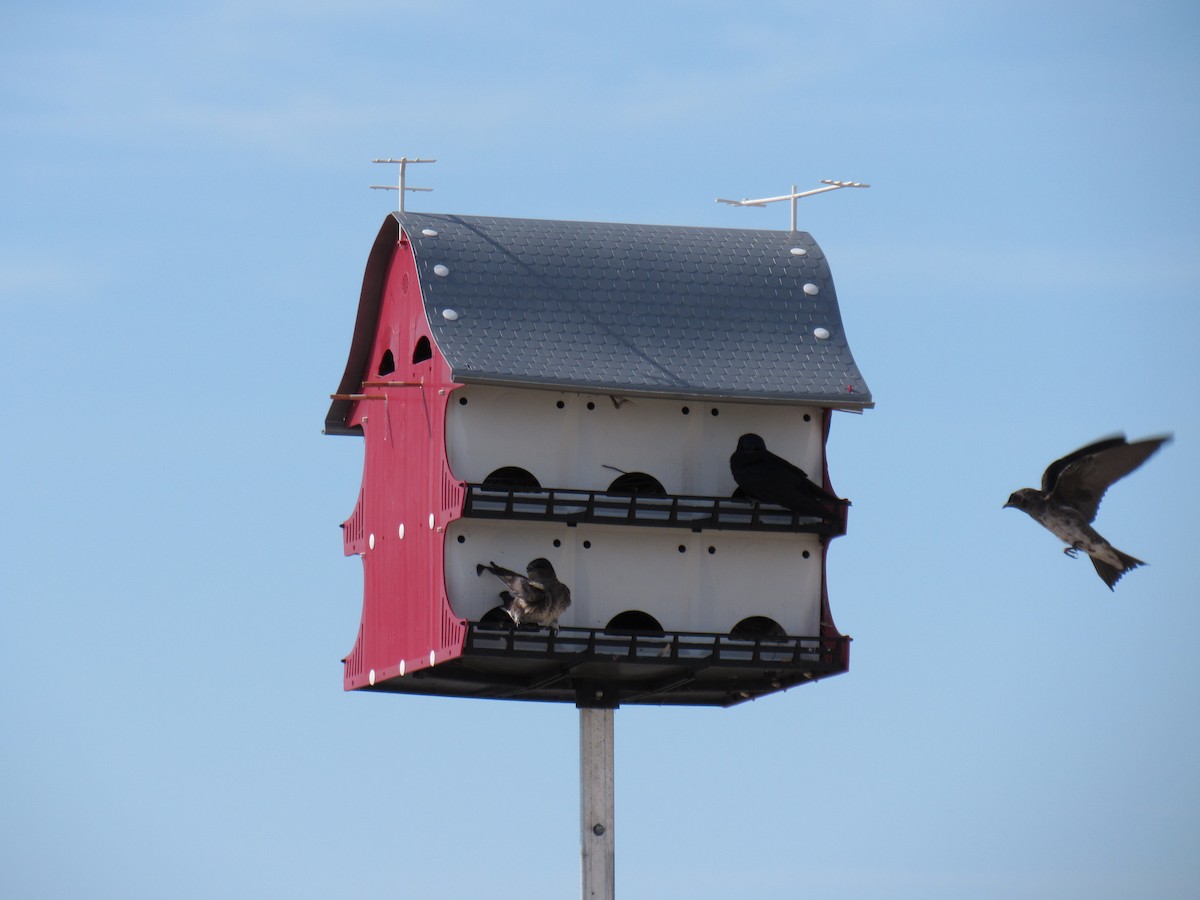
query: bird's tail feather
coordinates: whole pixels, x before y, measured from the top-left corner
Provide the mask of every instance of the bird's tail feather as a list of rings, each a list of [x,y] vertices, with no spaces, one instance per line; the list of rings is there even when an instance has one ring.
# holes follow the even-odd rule
[[[1122,568],[1119,569],[1096,557],[1091,557],[1094,567],[1101,578],[1111,590],[1115,590],[1115,585],[1126,572],[1145,564],[1144,562],[1123,552],[1113,548],[1114,552],[1122,563]]]

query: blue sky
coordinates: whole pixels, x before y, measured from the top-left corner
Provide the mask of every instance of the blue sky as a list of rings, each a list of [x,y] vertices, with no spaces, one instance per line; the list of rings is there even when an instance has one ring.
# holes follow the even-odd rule
[[[833,486],[854,501],[848,534],[830,549],[829,589],[838,626],[855,638],[850,674],[729,710],[621,709],[616,715],[618,892],[623,898],[836,895],[846,898],[1184,898],[1199,892],[1200,593],[1187,573],[1195,548],[1200,198],[1197,164],[1200,9],[1189,3],[604,3],[360,2],[48,3],[0,7],[0,374],[3,378],[4,565],[0,568],[0,895],[15,897],[568,897],[578,894],[577,715],[573,707],[343,694],[339,659],[351,648],[361,604],[358,563],[342,557],[338,525],[352,510],[361,474],[361,443],[319,434],[345,361],[366,254],[395,196],[366,189],[394,175],[368,162],[377,155],[427,155],[410,208],[441,212],[731,227],[787,227],[787,208],[728,209],[712,198],[773,195],[829,177],[873,184],[802,201],[800,220],[829,256],[851,346],[879,405],[862,416],[837,415],[829,444]],[[1107,496],[1096,526],[1120,548],[1151,563],[1108,592],[1085,561],[1065,559],[1054,539],[1002,502],[1058,455],[1117,430],[1136,437],[1171,431],[1176,441]],[[531,754],[542,762],[537,778],[511,774]]]

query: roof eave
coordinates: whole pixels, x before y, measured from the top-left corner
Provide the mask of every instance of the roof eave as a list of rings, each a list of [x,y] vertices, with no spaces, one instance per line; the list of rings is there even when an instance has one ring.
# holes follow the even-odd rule
[[[345,396],[357,392],[361,385],[362,373],[366,370],[375,334],[384,285],[393,250],[400,237],[400,224],[394,215],[389,215],[382,225],[370,252],[364,275],[348,360],[336,394]],[[324,433],[330,435],[362,435],[361,426],[347,426],[346,421],[352,402],[345,399],[333,399],[325,420]]]
[[[609,395],[659,399],[702,400],[816,407],[857,411],[873,408],[875,404],[870,395],[843,395],[715,390],[688,386],[673,390],[665,386],[657,388],[634,387],[618,384],[598,384],[594,382],[584,382],[517,379],[504,375],[465,371],[460,367],[452,370],[452,380],[463,385],[476,384],[521,389],[564,391],[605,396]]]

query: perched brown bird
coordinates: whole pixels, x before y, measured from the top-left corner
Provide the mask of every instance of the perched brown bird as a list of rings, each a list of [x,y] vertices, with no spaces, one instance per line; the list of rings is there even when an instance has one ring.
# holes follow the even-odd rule
[[[559,631],[558,618],[571,605],[570,589],[560,582],[551,563],[546,558],[538,558],[529,562],[525,576],[498,565],[493,561],[488,565],[477,564],[476,568],[478,577],[486,571],[496,576],[508,588],[500,594],[504,610],[517,625],[528,623],[549,627],[554,634]]]
[[[1106,490],[1114,483],[1137,468],[1172,437],[1168,435],[1128,443],[1122,434],[1083,447],[1054,462],[1044,471],[1041,489],[1023,488],[1013,493],[1003,507],[1021,509],[1067,544],[1063,552],[1074,558],[1080,550],[1088,554],[1098,574],[1111,591],[1123,574],[1145,563],[1115,548],[1091,526]]]

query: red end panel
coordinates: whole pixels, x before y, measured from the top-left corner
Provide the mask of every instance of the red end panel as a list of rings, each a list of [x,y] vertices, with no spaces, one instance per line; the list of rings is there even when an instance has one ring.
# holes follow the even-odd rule
[[[458,385],[450,381],[449,368],[429,332],[410,246],[404,238],[396,247],[386,281],[370,357],[354,419],[362,426],[365,442],[364,474],[359,502],[345,529],[361,529],[361,538],[352,543],[350,533],[344,537],[347,551],[363,554],[364,598],[361,628],[354,651],[348,656],[344,677],[345,689],[368,687],[460,655],[467,623],[454,615],[447,596],[444,575],[444,544],[447,524],[461,515],[465,490],[447,467],[444,426],[449,395]]]
[[[465,484],[454,476],[448,464],[445,440],[445,403],[442,404],[441,426],[438,432],[441,458],[441,502],[439,518],[442,539],[438,543],[439,550],[436,568],[431,577],[438,590],[441,601],[440,642],[443,650],[438,653],[438,661],[460,655],[466,636],[466,621],[459,618],[453,613],[445,583],[445,561],[444,556],[445,536],[450,523],[461,518],[466,494]],[[451,390],[448,386],[442,398],[448,401]]]
[[[849,670],[849,642],[838,630],[832,617],[827,586],[828,564],[828,553],[832,538],[839,536],[836,532],[823,545],[821,597],[820,635],[824,641],[832,642],[836,648],[834,661],[843,673]],[[823,459],[823,485],[826,490],[836,494],[831,484],[828,466],[827,444],[831,426],[833,409],[824,410],[823,421],[822,455]],[[840,509],[840,534],[846,534],[848,522],[848,508],[843,506]]]
[[[353,514],[342,525],[343,533],[344,555],[348,556],[364,554],[366,550],[366,536],[363,526],[363,493],[361,488]]]
[[[823,414],[822,457],[823,461],[822,465],[823,485],[824,489],[836,495],[836,492],[832,486],[829,473],[828,463],[827,444],[832,422],[833,409],[826,408]],[[848,506],[838,506],[840,529],[832,537],[840,536],[846,533],[848,525]]]

